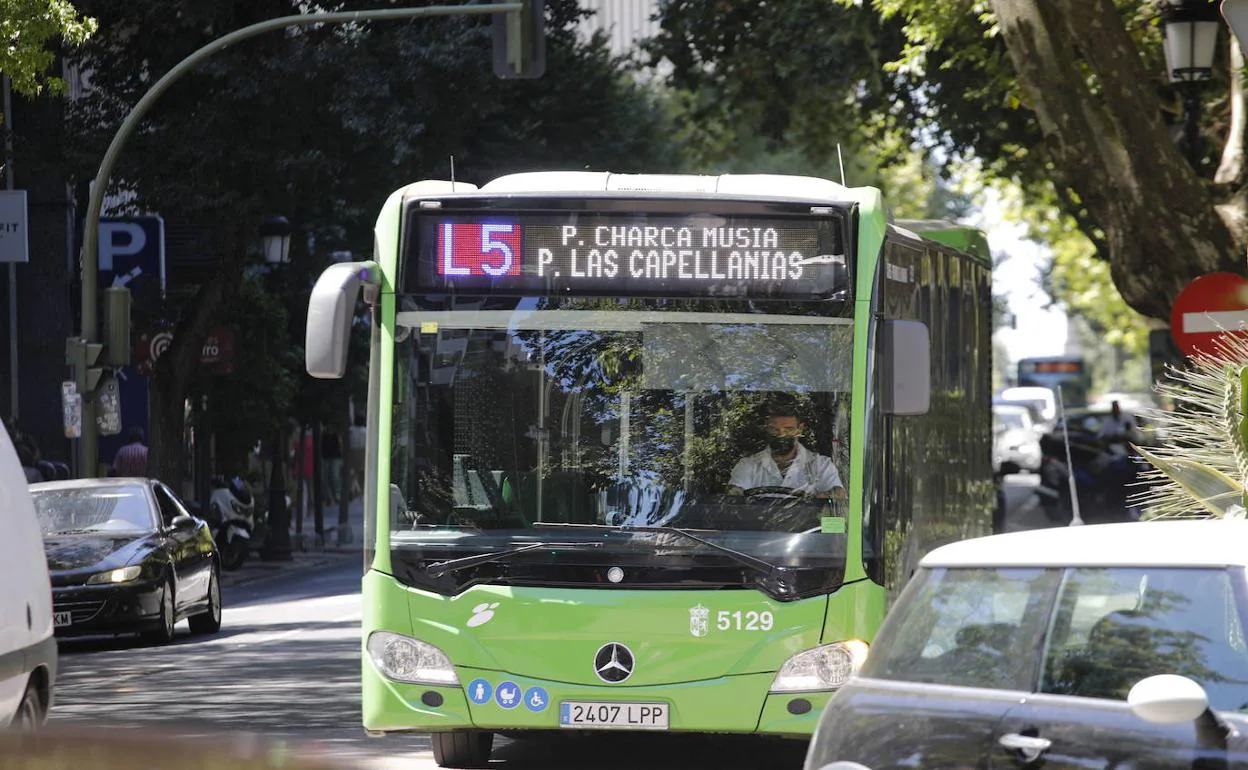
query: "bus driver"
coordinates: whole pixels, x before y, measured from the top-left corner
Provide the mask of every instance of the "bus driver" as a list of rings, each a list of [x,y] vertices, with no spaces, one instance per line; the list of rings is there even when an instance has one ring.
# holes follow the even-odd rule
[[[768,410],[766,426],[768,445],[763,451],[745,457],[738,461],[732,470],[729,481],[728,495],[740,495],[749,489],[761,487],[787,487],[796,493],[844,500],[848,495],[831,458],[811,452],[797,440],[806,427],[793,407],[774,405]]]

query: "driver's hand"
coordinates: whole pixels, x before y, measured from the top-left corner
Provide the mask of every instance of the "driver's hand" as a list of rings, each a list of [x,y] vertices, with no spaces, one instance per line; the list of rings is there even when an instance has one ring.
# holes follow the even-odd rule
[[[834,487],[828,496],[835,500],[842,501],[847,500],[847,495],[846,490],[842,487]]]
[[[733,496],[740,496],[744,494],[744,490],[741,488],[734,485],[730,485],[727,490],[726,494]]]

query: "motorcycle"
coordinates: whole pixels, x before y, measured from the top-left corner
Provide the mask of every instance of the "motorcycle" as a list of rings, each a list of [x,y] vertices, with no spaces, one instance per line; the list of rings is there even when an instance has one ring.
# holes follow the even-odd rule
[[[1070,478],[1073,472],[1081,520],[1085,523],[1095,523],[1139,520],[1140,508],[1130,502],[1130,488],[1139,475],[1137,465],[1127,452],[1129,448],[1123,441],[1104,441],[1095,434],[1080,430],[1070,430],[1063,436],[1059,429],[1041,437],[1042,459],[1036,491],[1041,508],[1050,521],[1063,525],[1073,522],[1074,506],[1071,494]]]
[[[214,489],[209,499],[209,506],[213,517],[212,532],[221,554],[222,567],[227,570],[238,570],[245,562],[251,549],[252,538],[255,528],[255,501],[247,483],[236,476],[228,480],[219,476],[213,478]]]

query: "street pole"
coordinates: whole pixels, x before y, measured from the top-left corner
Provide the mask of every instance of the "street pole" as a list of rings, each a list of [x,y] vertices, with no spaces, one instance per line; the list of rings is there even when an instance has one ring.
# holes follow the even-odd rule
[[[440,6],[292,15],[264,21],[238,29],[201,47],[176,64],[151,87],[129,112],[109,144],[90,190],[87,210],[84,220],[83,244],[81,254],[81,337],[89,344],[99,342],[97,315],[98,231],[103,197],[120,152],[157,99],[177,80],[205,59],[239,42],[268,32],[291,27],[330,24],[363,23],[374,21],[462,15],[483,15],[524,11],[524,2],[505,2],[484,5]],[[82,408],[82,427],[79,450],[80,474],[84,477],[94,477],[98,474],[97,461],[98,450],[94,400],[84,393]],[[80,385],[86,381],[86,372],[76,374]]]
[[[1185,117],[1184,134],[1187,156],[1193,167],[1198,165],[1200,157],[1200,133],[1199,118],[1202,105],[1197,83],[1193,82],[1185,84],[1183,99]]]

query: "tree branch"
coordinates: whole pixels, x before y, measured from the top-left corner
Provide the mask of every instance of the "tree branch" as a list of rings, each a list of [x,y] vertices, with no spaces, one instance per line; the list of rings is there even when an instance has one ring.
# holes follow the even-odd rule
[[[1057,170],[1056,184],[1068,186],[1081,199],[1097,229],[1104,233],[1114,282],[1124,300],[1137,311],[1154,318],[1167,318],[1173,297],[1196,275],[1217,270],[1244,271],[1232,234],[1198,175],[1170,138],[1160,117],[1160,105],[1141,85],[1151,80],[1112,0],[990,0],[1020,82],[1035,111]]]

